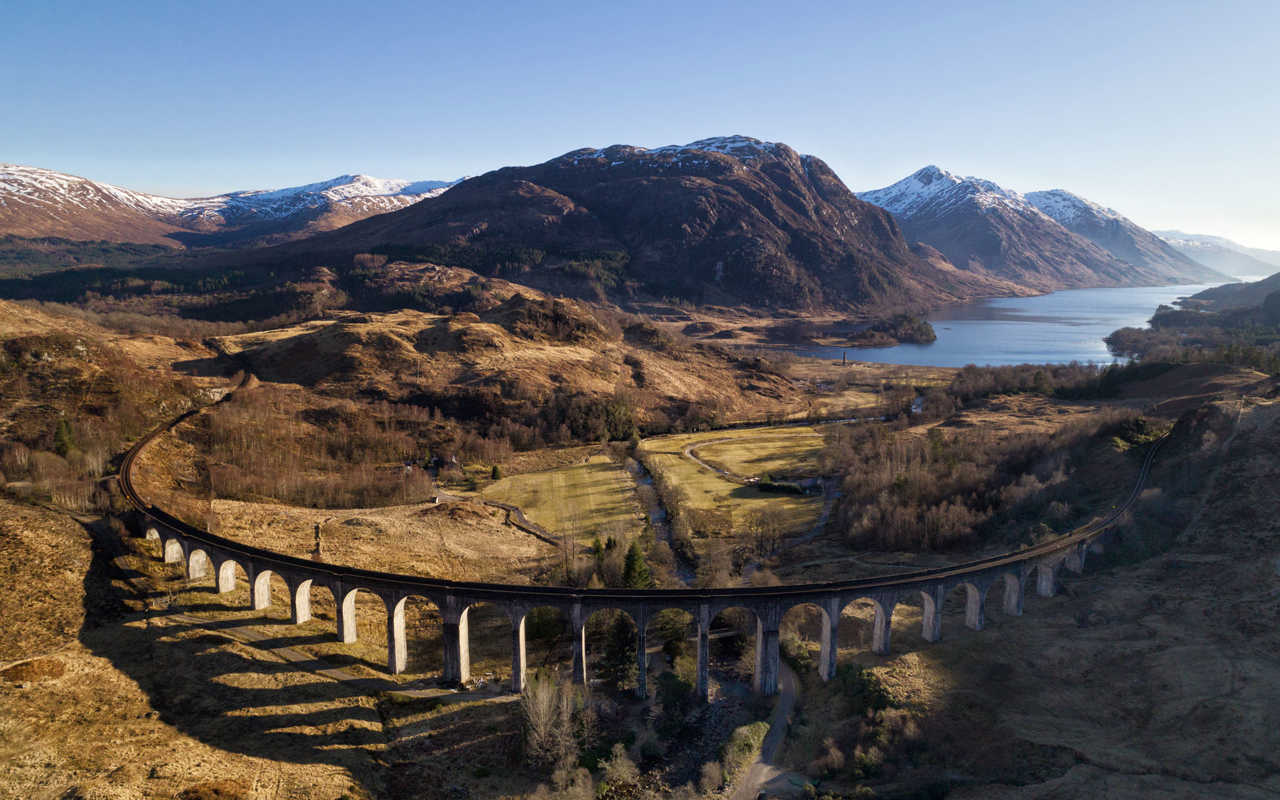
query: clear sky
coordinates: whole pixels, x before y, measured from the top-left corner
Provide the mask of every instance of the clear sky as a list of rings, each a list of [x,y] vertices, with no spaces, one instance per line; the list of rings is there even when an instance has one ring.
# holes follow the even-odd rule
[[[162,194],[186,196],[305,183],[349,172],[415,179],[453,178],[507,165],[536,163],[582,146],[671,144],[730,133],[782,142],[825,159],[854,190],[879,188],[930,162],[1022,191],[1062,187],[1122,211],[1143,226],[1223,235],[1254,246],[1280,248],[1280,4],[1277,0],[1048,2],[654,2],[646,4],[526,2],[236,2],[6,0],[0,8],[0,160],[40,166]]]

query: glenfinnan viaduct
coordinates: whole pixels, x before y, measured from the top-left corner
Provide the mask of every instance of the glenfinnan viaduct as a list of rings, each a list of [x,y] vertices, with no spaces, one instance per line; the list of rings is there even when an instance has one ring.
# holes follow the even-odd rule
[[[120,473],[121,490],[135,510],[138,531],[161,542],[165,562],[184,564],[189,579],[213,575],[219,593],[235,590],[237,564],[249,579],[253,609],[265,609],[271,604],[270,577],[275,573],[288,585],[293,623],[309,621],[311,592],[318,585],[331,591],[337,608],[337,638],[344,643],[357,641],[356,594],[364,591],[381,598],[387,611],[387,669],[392,673],[403,672],[406,663],[405,606],[408,597],[424,598],[436,606],[443,617],[445,682],[465,682],[470,678],[468,610],[479,602],[504,608],[510,620],[513,649],[511,689],[520,692],[525,682],[525,622],[532,609],[557,608],[572,625],[573,675],[578,683],[587,680],[586,621],[596,611],[615,608],[630,615],[638,628],[639,694],[645,696],[646,623],[664,608],[691,613],[697,627],[697,694],[704,699],[708,696],[708,643],[710,623],[722,610],[748,609],[756,619],[755,689],[766,696],[776,693],[779,667],[779,628],[783,615],[794,606],[810,603],[822,612],[820,671],[823,680],[835,675],[838,626],[843,608],[856,601],[867,600],[874,606],[873,651],[889,653],[892,614],[901,598],[919,596],[923,612],[923,638],[930,642],[940,639],[943,600],[954,588],[965,587],[967,627],[982,630],[988,593],[995,586],[1006,614],[1021,615],[1024,595],[1031,584],[1041,596],[1053,596],[1061,568],[1082,572],[1088,551],[1099,552],[1112,525],[1139,495],[1160,442],[1150,448],[1131,494],[1111,516],[1037,546],[958,565],[851,581],[769,587],[627,590],[512,585],[454,581],[393,574],[309,561],[238,543],[195,528],[143,500],[133,486],[131,471],[138,454],[177,421],[146,436],[127,455]]]

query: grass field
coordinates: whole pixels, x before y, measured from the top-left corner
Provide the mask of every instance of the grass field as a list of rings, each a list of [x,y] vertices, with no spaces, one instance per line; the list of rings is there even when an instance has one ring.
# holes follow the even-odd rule
[[[730,441],[708,447],[719,447],[715,453],[750,474],[758,472],[752,460],[758,455],[756,441],[770,440],[774,444],[763,452],[768,453],[761,462],[801,469],[806,460],[797,453],[806,452],[811,456],[822,440],[816,430],[809,427],[788,428],[779,427],[736,431],[720,431],[651,438],[643,442],[636,452],[652,472],[663,475],[669,483],[679,487],[684,491],[691,507],[727,512],[731,515],[735,529],[749,515],[759,511],[775,510],[781,513],[786,533],[804,532],[815,524],[821,513],[823,502],[820,496],[802,496],[764,492],[754,487],[732,482],[683,455],[686,447],[729,437]],[[704,449],[698,449],[699,454],[706,460]]]
[[[513,504],[521,508],[530,520],[557,534],[571,535],[587,542],[598,533],[631,536],[643,530],[643,513],[636,498],[634,482],[624,468],[606,456],[596,454],[585,463],[510,476],[493,483],[483,489],[481,495],[486,499]]]
[[[706,439],[707,444],[695,445],[693,452],[700,459],[716,467],[742,476],[763,478],[767,475],[814,475],[816,459],[824,444],[822,434],[812,426],[791,428],[778,428],[766,433],[759,431],[745,431],[729,437],[720,436]]]

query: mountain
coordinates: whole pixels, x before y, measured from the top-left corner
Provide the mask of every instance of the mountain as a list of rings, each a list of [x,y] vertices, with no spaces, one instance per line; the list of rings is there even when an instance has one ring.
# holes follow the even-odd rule
[[[197,246],[261,244],[298,238],[405,207],[423,199],[439,195],[453,183],[440,181],[415,182],[380,179],[362,175],[345,175],[323,182],[276,190],[234,192],[207,198],[181,199],[158,196],[40,168],[0,164],[0,233],[30,238],[57,237],[68,239]]]
[[[1166,270],[1126,262],[1051,218],[1023,196],[982,178],[960,177],[934,166],[929,166],[886,188],[859,193],[858,197],[892,212],[901,222],[904,234],[938,249],[949,261],[966,270],[1013,281],[1042,291],[1099,286],[1163,285],[1174,281]]]
[[[1166,274],[1170,282],[1191,282],[1204,283],[1227,280],[1229,276],[1216,271],[1186,255],[1152,232],[1140,227],[1116,211],[1061,189],[1026,193],[1025,200],[1069,230],[1087,239],[1119,259]]]
[[[994,277],[957,270],[932,248],[909,245],[890,213],[858,199],[820,158],[799,154],[786,145],[735,135],[652,149],[624,145],[576,150],[535,166],[507,167],[464,181],[439,198],[282,248],[281,257],[337,264],[336,257],[368,251],[472,269],[550,291],[622,299],[634,296],[678,297],[695,302],[800,308],[887,305],[916,308],[966,298],[1023,293],[1027,290]]]
[[[1261,277],[1280,271],[1280,252],[1247,247],[1223,237],[1198,234],[1189,234],[1174,230],[1156,231],[1169,245],[1188,256],[1227,274],[1239,277]]]
[[[1238,282],[1210,288],[1194,295],[1186,301],[1186,305],[1207,310],[1219,311],[1223,310],[1255,308],[1263,305],[1269,295],[1280,292],[1280,271],[1263,279],[1250,282]]]

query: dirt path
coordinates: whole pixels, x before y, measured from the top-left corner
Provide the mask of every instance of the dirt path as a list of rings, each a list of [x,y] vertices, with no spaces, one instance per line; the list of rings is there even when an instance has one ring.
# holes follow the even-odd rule
[[[780,792],[790,785],[789,773],[777,766],[779,751],[784,740],[789,722],[798,698],[798,679],[790,667],[784,662],[779,663],[779,696],[770,719],[769,730],[763,741],[758,758],[747,769],[730,796],[731,800],[754,800],[762,790]]]

